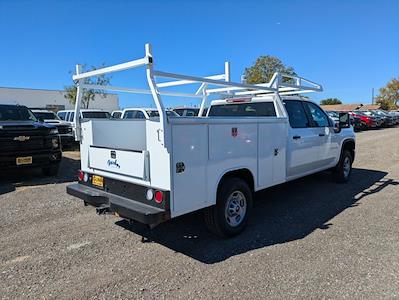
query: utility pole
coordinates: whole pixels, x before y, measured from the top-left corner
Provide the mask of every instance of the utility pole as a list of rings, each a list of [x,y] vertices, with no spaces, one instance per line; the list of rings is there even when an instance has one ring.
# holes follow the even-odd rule
[[[374,104],[374,88],[372,88],[372,104]]]

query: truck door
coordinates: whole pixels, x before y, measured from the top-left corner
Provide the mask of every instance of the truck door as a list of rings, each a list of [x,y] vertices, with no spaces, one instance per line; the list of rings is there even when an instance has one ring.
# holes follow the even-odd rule
[[[305,109],[311,119],[313,128],[315,128],[319,137],[319,159],[320,167],[327,166],[334,162],[336,157],[338,157],[339,147],[338,141],[335,133],[334,133],[332,125],[326,113],[319,107],[315,104],[307,101],[303,101]]]
[[[290,126],[288,136],[287,151],[287,177],[296,177],[316,169],[319,162],[319,153],[320,145],[319,128],[314,128],[306,112],[302,101],[298,100],[284,100],[284,104],[288,114]]]

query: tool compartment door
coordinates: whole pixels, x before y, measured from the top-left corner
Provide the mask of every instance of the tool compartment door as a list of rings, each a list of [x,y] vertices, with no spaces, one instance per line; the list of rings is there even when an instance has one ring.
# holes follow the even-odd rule
[[[206,190],[206,168],[208,157],[208,133],[206,124],[194,125],[186,125],[173,125],[173,161],[172,165],[173,179],[173,204],[175,216],[190,212],[207,206],[208,200]]]
[[[89,161],[88,159],[89,168],[113,173],[126,175],[132,177],[148,181],[149,179],[149,158],[148,151],[137,151],[114,149],[94,146],[90,146],[89,151]]]

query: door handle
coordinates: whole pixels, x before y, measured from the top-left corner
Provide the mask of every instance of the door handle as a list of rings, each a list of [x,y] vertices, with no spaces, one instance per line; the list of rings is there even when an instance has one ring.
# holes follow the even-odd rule
[[[293,139],[296,140],[301,138],[301,136],[293,136]]]
[[[319,136],[322,137],[326,135],[324,133],[320,133]]]

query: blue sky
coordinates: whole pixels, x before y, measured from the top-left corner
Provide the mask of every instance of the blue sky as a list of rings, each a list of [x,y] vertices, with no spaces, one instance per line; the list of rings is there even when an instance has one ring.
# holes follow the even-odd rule
[[[73,70],[76,63],[86,63],[92,65],[119,63],[144,56],[144,43],[152,42],[156,68],[165,71],[195,75],[207,75],[223,72],[225,59],[231,62],[233,80],[238,81],[245,67],[250,66],[259,55],[275,55],[288,65],[294,67],[299,75],[323,84],[325,91],[311,97],[316,100],[328,97],[337,97],[348,103],[360,102],[367,103],[371,101],[371,89],[381,87],[391,78],[399,76],[399,1],[313,1],[176,1],[36,1],[0,0],[0,86],[52,89],[61,89],[72,82],[69,70]],[[125,72],[120,75],[113,75],[112,84],[142,87],[144,83],[144,72]],[[121,97],[122,106],[148,105],[150,100],[145,97]],[[183,104],[184,100],[170,100],[169,104]]]

